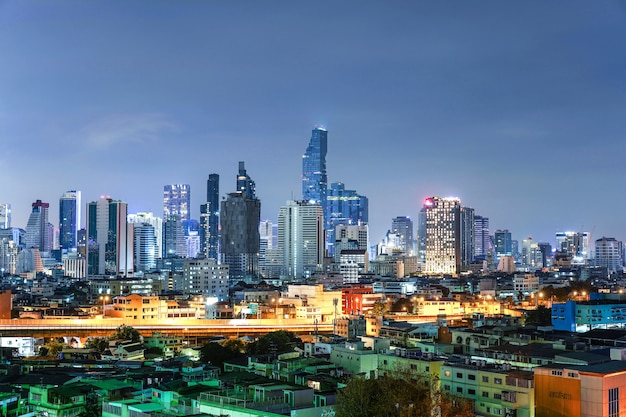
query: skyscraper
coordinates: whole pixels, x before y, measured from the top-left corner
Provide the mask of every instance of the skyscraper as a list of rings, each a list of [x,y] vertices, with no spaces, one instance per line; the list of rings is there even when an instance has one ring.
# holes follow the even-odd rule
[[[134,237],[134,265],[136,271],[147,271],[156,268],[157,250],[157,239],[155,227],[149,223],[133,223]]]
[[[163,257],[165,258],[186,257],[187,251],[183,222],[179,215],[171,214],[165,221],[163,225]]]
[[[128,276],[133,274],[133,225],[127,222],[127,203],[111,199],[110,197],[102,197],[98,200],[87,204],[87,253],[88,275],[117,275]]]
[[[324,214],[326,213],[327,195],[327,178],[326,165],[327,143],[327,130],[317,127],[312,130],[312,135],[308,146],[303,156],[302,165],[302,190],[303,200],[308,201],[312,201],[321,205]]]
[[[51,236],[48,218],[49,203],[45,203],[40,200],[38,200],[32,204],[32,211],[29,217],[26,229],[26,248],[37,248],[41,252],[48,252],[52,249],[53,237]]]
[[[606,267],[609,273],[616,272],[622,272],[624,268],[623,255],[623,242],[612,238],[603,237],[595,241],[595,265],[601,267]]]
[[[354,190],[346,190],[344,184],[340,182],[334,182],[327,191],[326,204],[326,211],[324,212],[326,235],[326,247],[330,255],[334,254],[333,246],[336,240],[336,226],[341,225],[347,225],[368,224],[368,198],[360,195]]]
[[[404,216],[399,216],[392,219],[391,232],[396,234],[400,236],[400,247],[404,254],[409,255],[414,255],[415,253],[414,247],[413,228],[413,224],[412,220],[408,217]]]
[[[163,220],[159,217],[154,216],[153,212],[137,212],[139,213],[128,214],[127,219],[128,223],[136,224],[147,224],[153,226],[156,242],[156,250],[154,254],[154,258],[161,258],[163,253]]]
[[[319,204],[306,201],[288,201],[285,206],[281,207],[278,218],[278,246],[283,254],[283,266],[286,275],[293,278],[308,278],[316,271],[321,270],[324,253],[324,220],[322,208]]]
[[[81,192],[73,190],[72,191],[68,191],[61,196],[59,210],[59,245],[62,250],[68,250],[77,248],[77,232],[80,226],[81,216],[80,218],[81,206]]]
[[[478,215],[474,215],[474,255],[476,259],[485,259],[488,254],[491,250],[491,243],[489,231],[489,219],[490,218]]]
[[[206,257],[218,260],[219,247],[218,249],[219,241],[219,174],[210,174],[207,183],[207,196],[206,203],[200,206],[200,229],[201,251]]]
[[[495,250],[495,254],[497,258],[504,256],[514,256],[512,238],[511,232],[507,229],[502,230],[497,230],[494,232]]]
[[[8,203],[0,203],[0,229],[7,229],[11,227],[11,205]]]
[[[190,219],[190,185],[186,184],[173,184],[164,186],[164,197],[163,201],[164,207],[164,220],[173,215],[179,216],[181,221],[188,220]]]
[[[557,251],[566,253],[571,256],[573,264],[583,265],[589,257],[590,241],[590,232],[560,232],[556,232],[556,249]]]
[[[233,280],[238,280],[258,277],[258,256],[260,244],[259,227],[261,202],[256,197],[254,189],[254,183],[246,173],[243,162],[240,162],[236,185],[238,191],[228,194],[227,199],[221,202],[220,213],[221,236],[219,245],[222,262],[228,264],[230,277]]]
[[[459,198],[451,198],[431,197],[425,199],[423,209],[425,220],[425,272],[432,274],[458,274],[468,266],[472,259],[474,239],[473,235],[474,217],[474,209],[466,207],[462,207]]]

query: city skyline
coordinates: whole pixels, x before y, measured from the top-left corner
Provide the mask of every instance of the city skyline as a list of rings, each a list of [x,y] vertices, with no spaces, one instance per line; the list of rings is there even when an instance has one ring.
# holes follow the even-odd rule
[[[611,195],[612,204],[599,204],[587,190],[618,190],[621,184],[620,157],[623,153],[626,54],[616,40],[626,37],[625,10],[619,3],[552,2],[509,5],[496,2],[431,4],[398,3],[394,7],[370,3],[296,5],[278,1],[270,7],[246,2],[245,6],[204,4],[180,6],[162,2],[138,2],[131,7],[103,2],[83,3],[62,0],[53,6],[24,2],[4,2],[0,10],[5,65],[0,70],[0,132],[5,146],[0,156],[0,203],[11,203],[13,225],[25,228],[32,203],[39,199],[50,204],[50,219],[57,229],[58,199],[67,190],[82,190],[82,202],[97,201],[101,194],[127,202],[131,213],[150,211],[160,217],[164,184],[191,184],[191,217],[198,220],[208,174],[221,175],[221,190],[232,190],[236,183],[236,163],[243,160],[255,179],[257,196],[262,202],[261,218],[276,222],[280,206],[301,194],[301,157],[316,124],[328,129],[327,183],[340,182],[369,198],[370,244],[378,243],[396,216],[408,216],[416,223],[424,198],[454,196],[490,221],[490,230],[509,229],[515,239],[553,242],[556,231],[594,231],[593,241],[604,236],[626,240],[626,226],[620,216],[621,197]]]

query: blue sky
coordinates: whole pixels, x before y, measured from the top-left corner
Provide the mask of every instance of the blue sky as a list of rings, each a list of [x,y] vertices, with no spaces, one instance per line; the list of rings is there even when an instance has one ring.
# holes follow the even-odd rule
[[[392,216],[407,215],[415,218],[425,196],[456,196],[491,221],[491,229],[509,228],[515,237],[554,242],[555,230],[594,230],[594,239],[604,235],[626,240],[623,161],[626,148],[626,8],[623,2],[553,1],[502,2],[338,1],[299,2],[287,1],[64,1],[46,2],[25,0],[0,2],[0,201],[12,203],[14,226],[25,226],[31,203],[38,198],[51,203],[51,221],[58,224],[58,199],[65,190],[81,189],[85,203],[105,194],[128,202],[131,211],[152,211],[162,216],[162,185],[188,182],[192,187],[192,214],[196,217],[205,198],[207,174],[220,173],[222,194],[234,191],[237,163],[242,159],[256,184],[264,218],[275,219],[280,206],[288,199],[301,197],[301,157],[315,124],[329,129],[328,181],[340,181],[370,198],[370,241],[376,243],[390,226]]]

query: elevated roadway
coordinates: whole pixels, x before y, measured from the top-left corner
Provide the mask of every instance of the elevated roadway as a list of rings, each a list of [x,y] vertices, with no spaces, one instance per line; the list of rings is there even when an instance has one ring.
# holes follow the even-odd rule
[[[278,330],[285,330],[298,334],[331,333],[333,329],[333,323],[316,323],[312,320],[292,319],[219,319],[215,320],[205,319],[192,319],[182,318],[159,320],[133,320],[113,318],[49,318],[45,319],[24,319],[0,320],[0,336],[53,337],[71,337],[108,336],[122,325],[130,326],[137,330],[144,336],[149,336],[155,332],[160,332],[165,335],[177,335],[187,337],[206,337],[222,335],[227,336],[261,335]]]

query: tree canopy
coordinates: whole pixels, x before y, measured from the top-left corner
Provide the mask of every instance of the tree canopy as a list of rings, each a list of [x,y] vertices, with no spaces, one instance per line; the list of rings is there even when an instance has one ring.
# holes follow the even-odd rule
[[[254,355],[273,353],[280,353],[291,352],[297,347],[302,347],[303,345],[302,340],[293,333],[285,330],[281,330],[272,332],[260,337],[254,342],[248,344],[247,353]]]
[[[386,376],[376,379],[352,378],[345,387],[339,391],[335,407],[337,417],[374,417],[378,416],[401,417],[430,417],[434,415],[442,417],[467,417],[474,416],[472,404],[467,400],[437,392],[429,381],[421,380],[412,380],[405,377]]]
[[[117,328],[115,332],[110,338],[112,340],[130,340],[133,342],[139,342],[141,339],[140,333],[132,327],[123,324]]]

